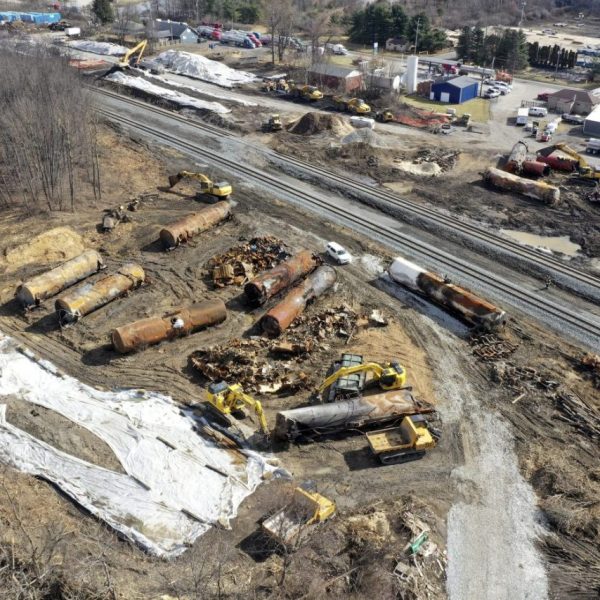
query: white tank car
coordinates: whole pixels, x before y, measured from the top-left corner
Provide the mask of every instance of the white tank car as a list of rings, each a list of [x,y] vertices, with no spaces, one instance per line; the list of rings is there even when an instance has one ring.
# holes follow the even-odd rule
[[[401,257],[397,257],[388,268],[388,274],[393,281],[429,298],[439,305],[449,309],[471,324],[489,331],[498,329],[506,323],[506,313],[502,310],[471,292],[444,279],[437,274],[427,271],[421,267]]]

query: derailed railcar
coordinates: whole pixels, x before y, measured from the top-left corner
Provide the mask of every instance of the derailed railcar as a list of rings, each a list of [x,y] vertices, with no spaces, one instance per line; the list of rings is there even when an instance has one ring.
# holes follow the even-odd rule
[[[388,274],[392,280],[428,298],[454,313],[473,326],[488,331],[498,330],[505,325],[507,318],[506,312],[469,291],[448,281],[437,274],[428,271],[402,257],[397,257],[388,268]]]

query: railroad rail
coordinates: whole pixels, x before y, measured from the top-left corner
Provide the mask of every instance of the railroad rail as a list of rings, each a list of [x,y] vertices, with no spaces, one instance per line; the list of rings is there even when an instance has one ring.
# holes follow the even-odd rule
[[[555,273],[559,273],[579,283],[597,289],[600,295],[600,277],[573,267],[550,255],[541,254],[536,250],[467,222],[435,209],[399,197],[391,192],[365,184],[349,177],[277,151],[265,151],[293,168],[301,167],[306,173],[337,184],[346,189],[373,197],[410,213],[416,217],[424,218],[433,224],[445,228],[451,227],[455,231],[483,243],[508,250],[514,255]],[[100,88],[94,88],[101,93],[131,104],[143,104],[145,108],[162,116],[166,116],[190,126],[218,136],[236,138],[239,143],[255,149],[254,145],[247,142],[231,132],[209,124],[199,122],[147,103]]]
[[[593,320],[582,314],[560,305],[547,298],[507,281],[463,260],[381,224],[371,225],[362,218],[353,216],[345,210],[327,202],[316,195],[304,191],[300,194],[295,186],[280,179],[276,176],[217,154],[201,145],[189,141],[135,119],[111,112],[99,107],[98,112],[107,118],[155,138],[175,148],[201,157],[229,172],[235,172],[250,179],[267,184],[271,190],[281,192],[332,216],[339,222],[348,223],[353,228],[393,248],[402,247],[432,259],[441,268],[448,268],[458,274],[484,283],[489,287],[503,295],[515,298],[531,307],[535,307],[541,314],[556,319],[558,324],[567,324],[596,344],[600,336],[600,321]],[[160,111],[165,116],[172,117],[170,111]],[[179,118],[187,124],[191,124],[186,118]],[[222,130],[216,129],[220,136]]]

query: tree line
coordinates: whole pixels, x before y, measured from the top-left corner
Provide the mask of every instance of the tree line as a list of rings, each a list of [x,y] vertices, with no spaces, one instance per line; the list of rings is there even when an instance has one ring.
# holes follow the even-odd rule
[[[447,46],[447,38],[444,31],[432,26],[430,20],[424,12],[409,17],[399,3],[378,2],[367,5],[364,9],[360,9],[351,14],[346,20],[349,38],[352,42],[369,45],[376,42],[381,46],[385,45],[386,40],[390,38],[397,38],[405,40],[408,46],[417,44],[416,52],[432,52],[442,49]]]
[[[504,29],[501,34],[495,33],[487,35],[483,28],[465,26],[460,33],[456,50],[459,59],[472,62],[479,65],[510,70],[512,72],[526,68],[529,63],[529,50],[525,34],[522,30]]]
[[[540,46],[537,41],[528,45],[529,57],[529,64],[538,67],[547,67],[569,69],[575,67],[577,60],[577,52],[565,49],[557,45],[546,45]]]
[[[95,197],[99,199],[100,191],[96,129],[91,100],[76,71],[69,66],[66,58],[52,55],[46,49],[36,49],[27,54],[13,52],[6,49],[0,54],[0,107],[0,207],[23,207],[32,212],[39,210],[74,210],[76,199],[85,185],[92,188]]]

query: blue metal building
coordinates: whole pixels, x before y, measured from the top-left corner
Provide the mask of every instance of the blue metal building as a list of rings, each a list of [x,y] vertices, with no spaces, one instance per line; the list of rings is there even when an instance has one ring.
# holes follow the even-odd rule
[[[452,78],[446,78],[438,80],[431,85],[430,99],[451,104],[460,104],[478,96],[479,84],[475,79],[465,76],[460,76]]]

